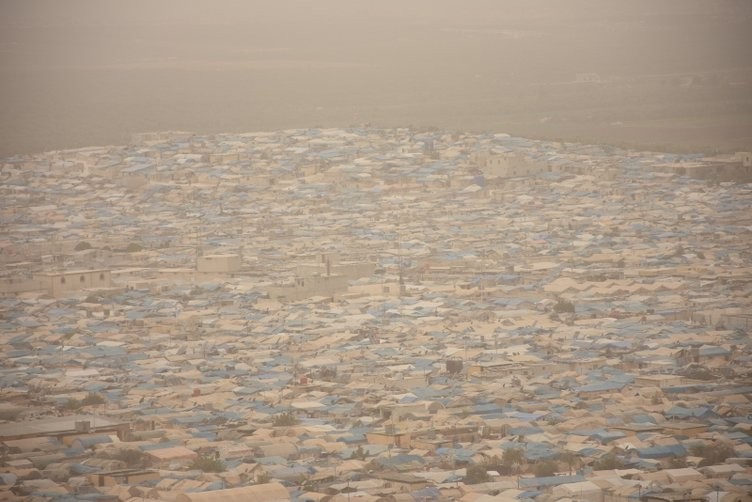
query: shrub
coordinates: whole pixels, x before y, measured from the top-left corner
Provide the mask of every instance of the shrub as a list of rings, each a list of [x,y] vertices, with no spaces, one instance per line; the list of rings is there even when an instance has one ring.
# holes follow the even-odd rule
[[[655,392],[651,397],[651,404],[656,405],[658,405],[662,403],[662,396],[659,392]]]
[[[134,468],[143,467],[144,454],[141,450],[130,448],[117,451],[117,452],[112,455],[112,459],[121,461],[125,463],[128,468]]]
[[[285,413],[273,416],[272,425],[276,427],[288,426],[292,426],[297,424],[299,419],[290,411]]]
[[[337,376],[337,371],[336,367],[324,367],[319,370],[318,374],[318,378],[325,381],[332,381],[336,380]]]
[[[126,252],[130,253],[139,252],[143,250],[143,246],[137,243],[133,242],[132,242],[126,247]]]
[[[105,398],[101,394],[90,392],[82,399],[81,404],[83,406],[102,404],[106,402]]]
[[[556,471],[558,470],[558,466],[556,462],[548,460],[536,463],[533,470],[535,477],[549,477],[555,475]]]
[[[24,410],[23,408],[18,408],[12,407],[14,408],[7,408],[0,410],[0,420],[5,421],[16,421],[18,417]]]
[[[262,472],[256,476],[255,480],[255,484],[263,484],[268,483],[272,480],[272,476],[268,473],[266,472]]]
[[[365,451],[362,446],[363,445],[359,445],[357,449],[353,451],[350,457],[350,459],[366,460],[367,455]]]
[[[77,399],[73,398],[69,398],[63,406],[65,409],[70,410],[76,410],[82,407],[81,401]]]
[[[683,468],[687,467],[687,461],[685,457],[677,457],[669,460],[668,465],[669,468],[672,469],[679,468]]]
[[[517,465],[521,465],[524,463],[525,459],[524,451],[520,448],[510,448],[503,452],[502,460],[502,464],[507,467],[511,467]]]
[[[564,299],[559,299],[553,308],[554,312],[559,313],[575,313],[575,307],[573,303]]]
[[[620,469],[624,467],[624,463],[613,453],[608,453],[595,461],[593,465],[593,469],[598,470],[607,470]]]
[[[466,476],[463,481],[466,484],[475,484],[487,482],[489,478],[487,471],[486,465],[482,464],[477,464],[466,467]]]
[[[731,457],[736,454],[733,447],[731,444],[723,442],[716,442],[712,444],[701,444],[690,447],[690,452],[693,456],[702,457],[703,459],[699,464],[700,467],[724,463],[727,458]]]
[[[89,392],[84,398],[80,400],[73,398],[69,398],[65,404],[63,408],[70,410],[76,410],[84,406],[102,404],[106,402],[103,396],[97,393]]]
[[[215,458],[204,456],[200,456],[192,463],[191,468],[200,470],[204,472],[225,472],[225,466],[222,460]]]

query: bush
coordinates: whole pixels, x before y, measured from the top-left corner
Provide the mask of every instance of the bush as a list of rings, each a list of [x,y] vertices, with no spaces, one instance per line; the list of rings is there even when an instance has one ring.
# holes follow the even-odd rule
[[[127,449],[120,450],[113,454],[111,459],[122,461],[129,468],[138,468],[143,467],[144,454],[141,450],[129,448]]]
[[[651,397],[651,404],[655,405],[659,405],[663,402],[661,393],[659,392],[655,392]]]
[[[486,465],[482,464],[477,464],[466,467],[466,475],[463,481],[466,484],[475,484],[487,482],[489,478],[487,471]]]
[[[106,401],[104,397],[100,394],[92,392],[89,392],[86,397],[85,396],[81,402],[82,406],[94,405],[99,404],[104,404]]]
[[[573,303],[564,299],[559,299],[553,308],[554,312],[559,313],[575,313],[575,307]]]
[[[7,408],[0,410],[0,421],[8,421],[12,422],[17,420],[19,415],[24,411],[24,408],[19,408],[14,407],[12,408]]]
[[[325,381],[335,381],[337,377],[337,371],[336,367],[324,367],[319,370],[318,375],[318,379]]]
[[[80,251],[87,250],[92,248],[92,246],[89,242],[85,241],[81,241],[75,246],[74,251]]]
[[[137,243],[133,242],[127,246],[126,251],[126,252],[130,253],[139,252],[143,250],[143,246]]]
[[[204,472],[225,472],[225,466],[222,460],[210,457],[205,456],[201,456],[192,463],[191,468],[200,470]]]
[[[296,416],[290,411],[285,413],[273,416],[272,425],[276,427],[291,426],[298,424],[298,420]]]
[[[613,453],[609,453],[596,460],[593,464],[593,470],[608,470],[619,469],[624,468],[624,463]]]
[[[76,410],[84,406],[102,404],[106,402],[103,396],[97,393],[89,392],[83,399],[79,400],[71,398],[65,403],[64,407],[69,410]]]
[[[534,469],[533,469],[535,477],[547,477],[554,476],[558,469],[558,466],[556,462],[548,460],[535,464]]]
[[[669,460],[668,464],[668,468],[673,469],[680,468],[684,468],[688,467],[686,458],[684,457],[676,457],[678,458],[673,458]]]
[[[525,462],[525,458],[524,451],[520,448],[510,448],[503,452],[502,460],[502,464],[506,467],[520,466]]]
[[[359,445],[356,450],[354,450],[350,456],[350,459],[355,459],[362,460],[364,461],[367,457],[367,455],[365,451],[362,446],[363,445]]]
[[[272,476],[268,473],[266,472],[262,472],[256,476],[254,484],[263,484],[268,483],[272,480]]]
[[[65,409],[70,410],[76,410],[82,407],[81,401],[74,398],[69,398],[63,406]]]
[[[699,464],[700,467],[711,465],[721,464],[724,463],[726,459],[735,455],[734,447],[731,444],[723,442],[717,442],[712,444],[703,444],[692,446],[690,449],[690,453],[694,456],[704,458]]]

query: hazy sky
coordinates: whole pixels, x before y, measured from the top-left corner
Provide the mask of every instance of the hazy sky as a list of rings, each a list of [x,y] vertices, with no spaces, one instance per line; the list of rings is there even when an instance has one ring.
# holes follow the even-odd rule
[[[372,122],[388,125],[435,125],[449,129],[472,128],[525,131],[552,116],[586,128],[586,119],[576,116],[591,106],[586,95],[574,96],[569,88],[549,87],[573,81],[578,73],[594,72],[617,83],[600,98],[599,108],[608,107],[620,123],[633,119],[621,114],[618,108],[633,101],[657,107],[667,100],[646,76],[657,75],[668,81],[675,75],[725,72],[722,87],[715,76],[702,81],[716,86],[667,110],[651,109],[637,119],[654,121],[661,116],[722,117],[723,126],[735,126],[741,143],[749,132],[749,91],[745,88],[726,88],[752,67],[752,3],[747,0],[472,0],[463,2],[444,0],[278,0],[274,1],[232,0],[6,0],[0,4],[1,153],[126,141],[129,133],[158,129],[185,129],[207,132]],[[624,78],[642,78],[628,92]],[[692,109],[699,100],[710,103],[711,110]]]

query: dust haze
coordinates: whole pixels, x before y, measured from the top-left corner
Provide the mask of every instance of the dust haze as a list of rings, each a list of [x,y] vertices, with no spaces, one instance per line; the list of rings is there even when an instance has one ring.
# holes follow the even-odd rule
[[[291,1],[67,1],[13,0],[0,5],[0,117],[0,155],[91,145],[122,144],[135,132],[158,130],[188,130],[202,133],[251,131],[314,126],[335,127],[368,123],[384,127],[403,126],[436,127],[452,130],[488,130],[540,138],[680,151],[731,151],[748,149],[752,139],[752,3],[747,1],[677,0],[469,1],[424,0],[367,2],[354,0]]]

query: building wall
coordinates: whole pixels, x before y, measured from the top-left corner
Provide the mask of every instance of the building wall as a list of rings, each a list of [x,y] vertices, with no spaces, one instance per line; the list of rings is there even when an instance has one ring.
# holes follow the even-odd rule
[[[604,492],[592,483],[586,482],[584,483],[574,483],[561,485],[553,488],[551,492],[556,499],[563,498],[575,499],[580,501],[595,502],[604,502]]]
[[[147,184],[149,180],[148,176],[144,174],[131,174],[122,176],[119,180],[120,185],[129,190],[134,190],[139,188]]]
[[[720,315],[721,322],[726,329],[738,329],[749,330],[752,326],[752,314],[730,314],[726,315]]]
[[[374,433],[367,433],[366,436],[367,442],[371,444],[392,445],[403,448],[409,448],[411,443],[411,434],[389,434],[372,432]]]
[[[204,273],[231,273],[238,272],[241,267],[241,259],[239,255],[232,254],[230,255],[207,255],[198,257],[197,264],[197,271]]]
[[[752,152],[737,152],[734,157],[740,162],[741,162],[743,167],[747,168],[752,167]]]
[[[323,276],[303,277],[297,278],[294,285],[286,286],[272,287],[267,290],[268,295],[272,298],[282,301],[296,301],[301,300],[315,296],[322,296],[329,297],[341,292],[346,291],[348,287],[348,281],[347,277],[339,275],[334,275],[330,276]]]
[[[699,424],[695,427],[689,426],[683,426],[676,424],[672,423],[664,426],[662,432],[669,435],[683,435],[692,438],[698,437],[708,431],[708,427],[705,425]]]
[[[351,279],[354,279],[371,276],[375,271],[376,267],[374,263],[359,263],[349,262],[339,264],[333,268],[333,273],[343,275]]]
[[[748,182],[752,180],[752,167],[748,165],[746,166],[741,162],[729,162],[727,163],[719,163],[715,165],[694,167],[686,169],[686,175],[692,178],[704,180],[725,181]]]
[[[683,377],[676,375],[660,375],[656,376],[652,376],[638,377],[634,380],[636,385],[642,387],[650,387],[665,388],[682,384],[686,381]]]
[[[421,404],[399,404],[386,408],[382,409],[382,415],[386,417],[390,417],[396,422],[404,420],[406,416],[413,414],[418,414],[425,413],[425,407]]]
[[[15,276],[17,277],[9,277],[0,279],[0,294],[11,294],[23,292],[38,291],[42,291],[46,288],[38,278],[33,278],[21,277]]]
[[[653,169],[657,171],[671,173],[678,176],[686,176],[695,179],[720,182],[729,181],[741,182],[743,183],[752,181],[752,154],[744,152],[740,152],[733,157],[735,158],[722,161],[714,160],[701,163],[683,164],[672,164],[657,166]]]
[[[503,153],[505,154],[478,154],[475,159],[477,165],[482,171],[485,176],[490,177],[508,178],[513,177],[522,177],[552,170],[546,163],[537,161],[517,154]]]
[[[241,156],[239,152],[224,152],[222,153],[213,153],[209,154],[209,162],[213,165],[217,165],[229,163],[234,162],[238,162]]]
[[[416,491],[426,487],[429,484],[426,482],[404,482],[391,479],[385,480],[389,486],[399,492],[404,493]]]
[[[40,274],[37,278],[42,288],[54,296],[61,296],[67,292],[95,288],[111,288],[111,274],[110,270],[85,270],[83,271],[67,272]]]
[[[124,470],[93,474],[88,477],[94,486],[112,486],[130,484],[139,484],[147,481],[158,480],[161,478],[159,472],[154,470],[128,469]]]
[[[447,439],[444,441],[420,438],[416,438],[411,441],[411,448],[420,449],[429,451],[434,452],[440,448],[448,448],[452,447],[453,443],[453,439]]]
[[[330,253],[321,255],[313,262],[300,264],[296,266],[296,272],[299,276],[303,277],[337,275],[345,276],[349,279],[356,279],[369,276],[373,274],[376,268],[375,263],[367,262],[347,262],[341,263],[338,256],[335,254]]]

